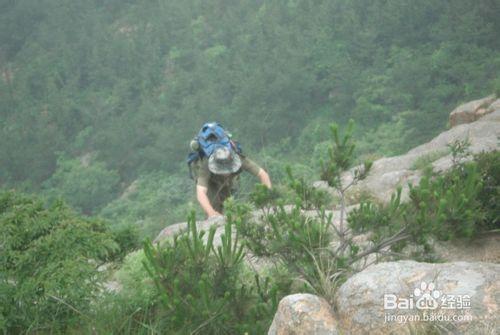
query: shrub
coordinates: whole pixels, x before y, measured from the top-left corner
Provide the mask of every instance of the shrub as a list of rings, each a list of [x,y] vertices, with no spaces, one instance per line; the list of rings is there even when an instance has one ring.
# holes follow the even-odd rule
[[[239,231],[246,240],[249,248],[254,255],[269,258],[278,266],[284,266],[289,269],[291,276],[306,283],[306,288],[332,301],[336,287],[345,277],[345,273],[352,271],[352,266],[363,254],[358,257],[359,248],[348,234],[344,221],[346,206],[345,194],[352,185],[366,176],[371,166],[371,162],[367,162],[361,167],[355,169],[350,183],[345,186],[341,175],[349,169],[354,160],[353,154],[355,146],[352,140],[353,123],[351,121],[346,132],[341,138],[336,124],[331,125],[332,141],[329,147],[327,160],[321,163],[323,179],[339,193],[340,209],[340,225],[335,225],[332,215],[325,210],[330,200],[326,193],[307,184],[303,179],[295,178],[289,168],[287,172],[289,181],[288,186],[295,194],[292,208],[284,206],[283,200],[276,197],[275,192],[259,187],[251,198],[256,206],[263,211],[262,224],[253,224],[246,220],[237,225]],[[316,209],[316,215],[311,216],[304,215],[303,210]],[[365,252],[372,253],[377,248]]]
[[[0,292],[0,322],[7,333],[15,333],[27,331],[35,332],[42,330],[49,332],[60,332],[76,321],[79,315],[88,311],[90,303],[97,294],[102,275],[95,269],[119,248],[106,230],[102,221],[81,218],[61,202],[57,202],[47,209],[39,199],[10,192],[0,193]]]
[[[111,202],[104,208],[100,211],[99,215],[111,221],[116,225],[121,226],[136,226],[140,239],[147,237],[152,237],[165,227],[176,222],[184,221],[190,206],[187,202],[191,198],[194,193],[192,189],[194,183],[185,176],[174,175],[160,172],[145,174],[138,179],[125,191],[124,195]]]
[[[500,152],[498,151],[488,153],[482,153],[475,156],[475,160],[477,164],[480,175],[481,173],[482,186],[478,195],[478,200],[485,212],[484,220],[481,226],[481,230],[500,229]]]
[[[82,164],[79,159],[68,159],[61,156],[57,162],[57,167],[56,171],[50,179],[45,183],[45,187],[48,191],[49,195],[56,197],[62,196],[70,205],[86,214],[91,214],[96,212],[114,198],[118,190],[119,175],[116,171],[112,171],[107,169],[104,163],[95,161],[86,166]]]
[[[145,242],[144,249],[147,260],[144,264],[155,284],[162,308],[158,311],[162,332],[169,333],[212,334],[261,334],[267,331],[278,302],[278,291],[267,279],[263,281],[257,277],[253,285],[248,284],[242,277],[244,250],[237,233],[233,235],[232,228],[234,224],[229,213],[220,247],[214,245],[215,227],[211,229],[205,239],[206,232],[197,230],[194,214],[188,220],[188,233],[177,237],[162,246],[154,246],[149,242]]]
[[[268,201],[265,207],[260,207],[263,211],[262,222],[256,223],[250,220],[239,210],[239,217],[244,219],[237,223],[238,230],[244,238],[248,247],[252,254],[258,257],[270,259],[276,268],[286,268],[290,277],[289,286],[294,278],[305,282],[306,286],[302,290],[312,291],[328,298],[332,297],[330,293],[330,281],[326,286],[324,282],[324,274],[337,269],[336,258],[332,256],[328,249],[333,238],[332,234],[329,229],[330,219],[323,210],[323,215],[318,218],[307,217],[302,214],[301,208],[303,207],[301,199],[296,199],[296,205],[292,208],[285,207],[282,201],[278,200],[278,204],[271,205]],[[259,199],[262,205],[265,194],[259,189],[259,196],[254,195],[253,199]]]
[[[116,272],[115,276],[123,287],[123,289],[120,294],[135,306],[145,306],[155,301],[155,291],[154,284],[148,273],[144,267],[144,262],[147,260],[143,249],[128,254],[125,258],[122,267]]]
[[[424,176],[417,187],[410,187],[411,210],[414,214],[415,224],[422,230],[421,235],[429,234],[443,240],[459,237],[465,237],[469,238],[475,235],[478,230],[476,224],[484,221],[484,212],[478,199],[479,193],[482,187],[482,181],[476,165],[472,163],[457,167],[443,175],[436,176],[428,175]]]
[[[400,203],[400,189],[394,194],[390,203],[386,205],[364,202],[356,209],[351,212],[348,219],[350,228],[357,233],[369,232],[372,241],[377,242],[398,231],[408,237],[391,246],[392,251],[399,251],[410,241],[423,247],[423,251],[428,252],[431,248],[430,239],[446,240],[458,238],[471,238],[485,230],[498,228],[499,171],[500,155],[496,152],[476,155],[475,160],[471,162],[463,162],[462,158],[466,152],[464,145],[459,143],[452,146],[452,154],[455,164],[453,168],[440,176],[427,169],[418,186],[410,186],[410,201],[404,204]]]
[[[126,224],[122,225],[115,225],[110,227],[110,232],[115,240],[119,247],[119,252],[112,256],[116,259],[123,259],[127,254],[136,249],[140,248],[141,243],[140,242],[138,230],[137,226],[130,224]]]
[[[156,306],[158,301],[155,287],[153,282],[144,268],[143,263],[146,260],[143,249],[129,253],[124,259],[121,268],[114,274],[112,279],[119,283],[119,287],[117,291],[104,292],[92,309],[89,318],[85,318],[79,328],[87,330],[76,333],[111,334],[142,334],[161,333],[161,329],[155,330],[159,322],[155,319],[158,308]]]

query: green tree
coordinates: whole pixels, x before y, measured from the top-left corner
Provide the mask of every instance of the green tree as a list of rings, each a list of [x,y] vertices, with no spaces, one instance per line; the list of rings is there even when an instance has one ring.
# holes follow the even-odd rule
[[[49,207],[45,207],[39,199],[22,195],[12,192],[1,192],[0,197],[0,271],[0,324],[4,332],[9,333],[40,332],[38,331],[61,332],[75,324],[81,316],[89,311],[90,304],[96,297],[103,278],[96,268],[116,252],[118,247],[102,221],[82,219],[60,201]]]
[[[104,163],[92,160],[89,155],[81,159],[69,159],[62,157],[59,158],[57,168],[54,174],[45,184],[49,193],[56,197],[61,196],[65,199],[75,208],[86,214],[90,214],[96,212],[114,198],[117,192],[117,188],[119,180],[119,176],[117,172],[107,169]],[[90,162],[83,162],[86,158]]]

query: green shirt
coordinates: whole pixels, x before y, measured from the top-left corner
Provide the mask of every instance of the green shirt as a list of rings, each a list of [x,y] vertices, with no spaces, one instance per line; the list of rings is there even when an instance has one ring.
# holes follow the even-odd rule
[[[218,175],[211,172],[208,167],[208,158],[203,158],[196,163],[197,168],[195,169],[196,173],[196,184],[207,188],[207,195],[213,208],[219,212],[223,212],[223,202],[232,194],[233,188],[233,180],[243,171],[247,171],[256,176],[258,176],[261,167],[246,157],[240,155],[242,165],[240,169],[235,173],[227,175]]]
[[[211,172],[208,167],[208,159],[204,158],[197,162],[197,171],[196,176],[197,185],[203,186],[209,188],[212,186],[222,187],[227,186],[231,187],[233,179],[242,171],[247,171],[256,176],[257,176],[261,168],[254,162],[248,158],[243,156],[240,156],[242,163],[240,170],[235,173],[227,175],[218,175]]]

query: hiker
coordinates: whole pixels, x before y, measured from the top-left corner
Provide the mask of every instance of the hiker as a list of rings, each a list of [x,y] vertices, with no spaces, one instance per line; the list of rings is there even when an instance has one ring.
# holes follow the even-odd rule
[[[208,218],[222,215],[224,201],[231,195],[233,187],[233,181],[242,171],[246,171],[258,177],[261,183],[271,189],[271,183],[270,178],[267,172],[254,162],[242,154],[239,144],[231,140],[231,135],[218,123],[213,122],[204,124],[197,137],[191,141],[191,148],[193,151],[188,157],[188,163],[191,171],[191,166],[193,166],[195,173],[196,188],[197,199]]]

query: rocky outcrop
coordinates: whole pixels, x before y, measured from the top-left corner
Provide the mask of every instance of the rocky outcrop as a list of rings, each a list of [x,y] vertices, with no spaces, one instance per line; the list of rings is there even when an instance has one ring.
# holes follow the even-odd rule
[[[489,334],[499,329],[500,301],[500,264],[459,262],[438,264],[420,263],[412,261],[382,263],[372,266],[348,279],[340,288],[336,298],[339,326],[347,334],[410,334],[412,330],[430,331],[432,327],[439,332],[458,334]]]
[[[421,173],[416,166],[417,161],[427,159],[437,173],[452,168],[452,158],[448,145],[456,141],[462,141],[467,139],[470,143],[469,151],[473,154],[493,151],[499,149],[500,125],[500,101],[498,100],[487,106],[489,113],[480,119],[472,123],[462,124],[442,133],[429,142],[415,148],[403,155],[383,158],[375,161],[368,177],[350,190],[350,198],[357,198],[351,194],[358,194],[362,192],[367,192],[376,199],[382,202],[388,202],[395,189],[399,186],[403,187],[402,200],[408,199],[408,183],[416,184],[420,181]],[[352,173],[347,173],[343,176],[345,184],[349,183],[352,178]],[[492,97],[480,100],[481,101],[490,101]],[[479,104],[475,102],[474,106]]]
[[[267,335],[308,335],[312,334],[323,335],[330,335],[339,334],[337,322],[330,306],[325,300],[314,295],[308,294],[296,294],[285,297],[280,301],[277,312],[274,317],[272,324]]]
[[[481,99],[468,102],[459,106],[452,111],[449,116],[449,121],[450,127],[454,127],[458,125],[463,124],[470,123],[475,121],[488,113],[494,111],[489,108],[495,99],[494,95]]]

